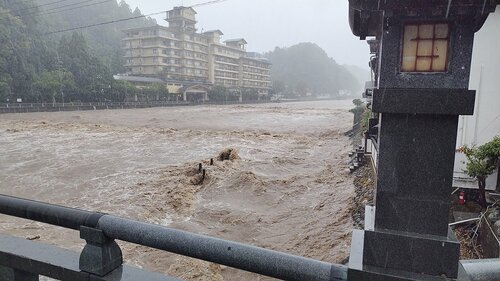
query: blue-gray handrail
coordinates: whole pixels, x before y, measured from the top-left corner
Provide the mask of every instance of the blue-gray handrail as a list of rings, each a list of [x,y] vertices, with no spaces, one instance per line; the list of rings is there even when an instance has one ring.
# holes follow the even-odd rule
[[[49,204],[0,194],[0,213],[21,218],[37,221],[75,230],[79,230],[80,226],[85,226],[100,229],[107,237],[142,245],[190,257],[212,262],[255,273],[284,280],[315,280],[322,281],[347,280],[347,267],[266,249],[244,244],[146,223],[136,221],[105,214],[92,212]]]

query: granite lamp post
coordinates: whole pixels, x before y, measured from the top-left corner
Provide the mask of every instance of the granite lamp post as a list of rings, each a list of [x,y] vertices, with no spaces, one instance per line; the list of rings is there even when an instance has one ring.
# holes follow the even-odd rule
[[[374,207],[366,207],[365,231],[354,231],[348,277],[352,281],[371,280],[468,280],[459,262],[459,243],[448,226],[448,219],[458,120],[459,115],[473,115],[476,92],[468,89],[474,35],[481,27],[490,13],[495,10],[498,1],[488,0],[350,0],[350,23],[353,33],[360,38],[375,37],[371,47],[377,47],[372,64],[377,80],[372,95],[372,111],[378,115],[379,128],[378,133],[377,187]]]

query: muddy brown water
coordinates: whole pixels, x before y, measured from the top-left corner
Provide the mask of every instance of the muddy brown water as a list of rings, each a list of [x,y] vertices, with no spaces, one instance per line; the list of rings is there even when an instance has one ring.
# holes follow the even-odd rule
[[[348,254],[352,224],[349,204],[354,192],[352,180],[347,171],[347,154],[351,147],[349,139],[342,134],[352,126],[352,115],[347,111],[352,107],[350,101],[320,101],[314,102],[250,105],[184,107],[97,111],[15,114],[0,115],[0,193],[90,210],[104,212],[166,226],[246,243],[330,262],[341,262]],[[122,248],[126,262],[149,270],[173,275],[186,280],[266,280],[270,279],[253,274],[119,241]],[[77,232],[30,221],[0,215],[0,232],[23,237],[39,237],[38,241],[80,251],[84,245]],[[236,149],[239,157],[230,161],[216,161],[216,156],[226,148]],[[193,185],[196,176],[193,172],[202,161],[208,175],[202,185]],[[209,158],[215,158],[214,166],[209,165]]]

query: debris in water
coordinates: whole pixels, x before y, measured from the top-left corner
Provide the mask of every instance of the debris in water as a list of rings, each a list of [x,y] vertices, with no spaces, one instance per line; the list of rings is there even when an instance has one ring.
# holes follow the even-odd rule
[[[25,238],[28,240],[36,240],[41,238],[40,235],[36,235],[34,236],[29,236]]]
[[[202,171],[202,174],[198,174],[192,177],[189,182],[193,185],[199,185],[203,184],[203,183],[205,179],[206,174],[206,170],[204,168]]]
[[[235,160],[240,158],[236,149],[231,148],[227,148],[220,152],[218,157],[219,161],[232,160],[230,161]]]

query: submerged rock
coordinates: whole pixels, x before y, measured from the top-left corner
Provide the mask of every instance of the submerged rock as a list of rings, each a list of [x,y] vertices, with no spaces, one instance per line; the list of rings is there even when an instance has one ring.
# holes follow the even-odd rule
[[[218,160],[221,161],[231,160],[235,160],[240,158],[236,149],[231,148],[227,148],[225,149],[219,153]]]

